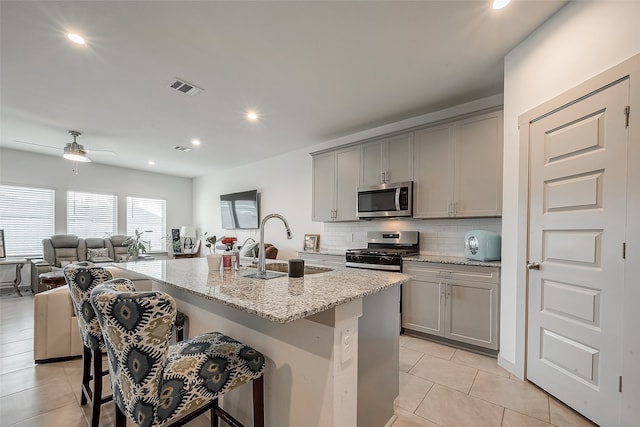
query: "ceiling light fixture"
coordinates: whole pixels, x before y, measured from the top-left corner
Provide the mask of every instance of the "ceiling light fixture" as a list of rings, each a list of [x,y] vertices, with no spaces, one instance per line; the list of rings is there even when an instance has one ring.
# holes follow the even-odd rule
[[[201,144],[201,142],[197,139],[193,139],[192,141],[192,145],[195,146],[200,146]]]
[[[493,9],[501,9],[508,5],[510,2],[510,0],[493,0],[493,4],[492,5]]]
[[[67,36],[68,39],[77,44],[84,45],[86,44],[85,39],[81,36],[77,34],[72,33],[68,33]]]
[[[69,133],[74,136],[74,141],[65,145],[64,149],[64,153],[63,157],[66,159],[71,160],[75,162],[92,162],[86,155],[86,151],[83,145],[77,143],[76,138],[82,134],[78,131],[70,130]]]
[[[156,164],[155,161],[150,160],[149,162],[148,160],[148,164],[153,166],[154,165]]]
[[[257,121],[258,117],[258,114],[254,111],[248,111],[246,116],[249,121]]]

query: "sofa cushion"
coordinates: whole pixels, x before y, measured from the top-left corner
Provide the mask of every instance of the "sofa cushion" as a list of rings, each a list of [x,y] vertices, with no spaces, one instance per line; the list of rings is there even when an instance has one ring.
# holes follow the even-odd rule
[[[87,248],[87,260],[94,262],[105,262],[114,261],[109,257],[108,248],[97,248],[93,249],[91,248]]]
[[[57,267],[61,267],[63,263],[70,263],[79,261],[78,252],[76,248],[62,247],[55,250],[56,264]]]
[[[64,234],[62,235],[55,235],[50,238],[53,248],[67,248],[78,247],[79,243],[79,239],[76,235]]]

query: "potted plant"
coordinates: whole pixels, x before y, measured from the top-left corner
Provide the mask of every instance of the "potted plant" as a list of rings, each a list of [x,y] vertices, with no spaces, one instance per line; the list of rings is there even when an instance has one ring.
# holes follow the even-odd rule
[[[142,236],[145,231],[140,232],[136,229],[133,235],[123,242],[123,246],[124,244],[128,245],[127,250],[130,258],[136,259],[140,253],[146,253],[147,249],[146,246],[150,242],[142,240]]]
[[[215,235],[211,235],[207,237],[207,232],[205,232],[204,235],[205,245],[209,250],[210,254],[215,254],[215,245],[217,241],[217,237]]]

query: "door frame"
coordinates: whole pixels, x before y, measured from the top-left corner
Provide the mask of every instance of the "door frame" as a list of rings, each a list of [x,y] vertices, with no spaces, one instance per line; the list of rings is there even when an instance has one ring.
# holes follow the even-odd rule
[[[521,363],[522,371],[514,372],[527,378],[527,342],[528,294],[529,288],[526,264],[529,258],[529,172],[529,123],[547,113],[563,107],[572,102],[582,98],[613,82],[626,76],[630,77],[630,99],[631,115],[629,129],[627,211],[627,248],[623,288],[624,292],[624,306],[622,339],[623,343],[621,412],[620,417],[620,425],[631,425],[632,420],[640,419],[640,334],[632,326],[640,324],[640,311],[637,306],[640,301],[640,283],[633,278],[640,278],[640,166],[640,125],[640,54],[636,54],[623,62],[595,76],[583,83],[526,112],[518,117],[519,146],[518,205],[526,207],[518,216],[518,243],[516,272],[517,276],[516,297],[516,360]]]

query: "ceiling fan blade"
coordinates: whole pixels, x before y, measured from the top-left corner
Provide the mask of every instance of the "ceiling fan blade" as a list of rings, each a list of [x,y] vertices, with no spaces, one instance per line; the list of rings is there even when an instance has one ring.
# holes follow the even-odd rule
[[[87,153],[90,154],[101,154],[116,155],[118,154],[113,151],[109,150],[101,150],[86,148]]]
[[[51,146],[40,144],[29,142],[18,140],[12,140],[12,142],[20,143],[30,145],[46,148],[52,149],[60,151],[61,150],[63,150],[63,148]]]

